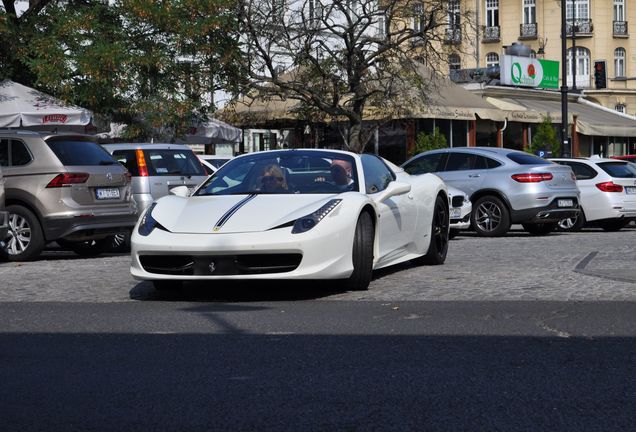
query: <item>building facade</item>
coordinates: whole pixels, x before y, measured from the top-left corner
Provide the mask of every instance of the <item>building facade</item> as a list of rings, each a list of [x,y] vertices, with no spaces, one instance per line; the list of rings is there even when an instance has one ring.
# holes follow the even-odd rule
[[[522,43],[531,47],[533,54],[540,58],[561,61],[561,9],[565,2],[568,62],[567,84],[571,89],[576,82],[576,88],[584,91],[586,98],[609,108],[627,114],[636,115],[636,38],[630,38],[629,23],[636,24],[636,3],[625,0],[462,0],[464,10],[471,11],[475,24],[463,40],[464,54],[453,55],[452,62],[456,68],[484,68],[498,65],[505,48],[515,43]],[[606,69],[604,83],[598,83],[595,77],[595,67]],[[597,88],[597,84],[604,84],[606,88]],[[458,55],[462,61],[457,64]]]

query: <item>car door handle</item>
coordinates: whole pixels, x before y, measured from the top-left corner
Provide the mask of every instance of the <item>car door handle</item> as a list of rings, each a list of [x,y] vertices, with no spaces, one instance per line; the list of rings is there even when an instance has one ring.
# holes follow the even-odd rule
[[[468,177],[471,178],[476,178],[480,177],[480,174],[469,174]]]

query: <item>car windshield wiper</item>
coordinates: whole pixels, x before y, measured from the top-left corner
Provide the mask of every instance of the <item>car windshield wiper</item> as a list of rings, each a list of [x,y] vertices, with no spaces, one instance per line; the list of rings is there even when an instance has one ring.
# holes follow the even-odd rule
[[[111,165],[113,165],[119,163],[115,161],[101,160],[99,163],[100,166]]]

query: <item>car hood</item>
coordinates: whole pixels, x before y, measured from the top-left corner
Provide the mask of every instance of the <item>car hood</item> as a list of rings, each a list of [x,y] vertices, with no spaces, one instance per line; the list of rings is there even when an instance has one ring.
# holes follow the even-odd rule
[[[242,195],[189,197],[167,196],[160,199],[152,212],[153,218],[170,232],[181,233],[232,233],[265,231],[293,221],[315,211],[336,195],[298,195],[283,195],[256,194],[252,195]]]

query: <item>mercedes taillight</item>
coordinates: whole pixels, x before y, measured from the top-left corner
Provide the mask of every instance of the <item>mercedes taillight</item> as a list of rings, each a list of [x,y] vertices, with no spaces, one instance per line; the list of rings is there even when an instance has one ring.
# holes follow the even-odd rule
[[[552,180],[554,176],[550,173],[522,173],[520,174],[515,174],[510,177],[516,181],[522,183],[534,183]]]

